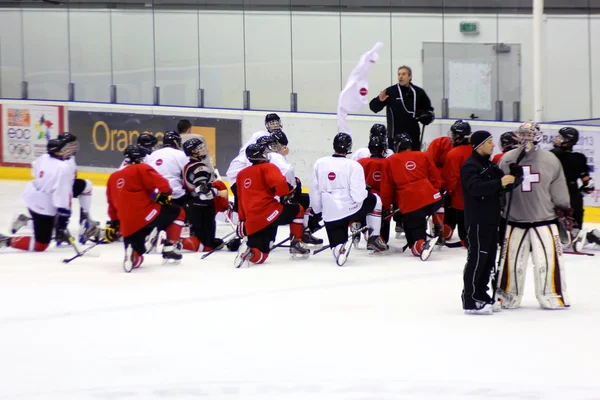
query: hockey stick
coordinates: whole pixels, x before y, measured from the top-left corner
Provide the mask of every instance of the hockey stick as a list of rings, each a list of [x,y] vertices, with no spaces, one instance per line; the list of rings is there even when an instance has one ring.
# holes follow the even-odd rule
[[[351,234],[347,242],[349,241],[351,245],[353,237],[361,234],[362,232],[366,231],[369,227],[365,225],[359,229],[351,233]],[[330,243],[316,250],[314,250],[312,254],[315,255],[320,253],[326,250],[331,248],[331,247]]]
[[[563,254],[576,255],[592,256],[596,256],[595,255],[594,253],[583,252],[567,251],[563,251]]]
[[[238,238],[237,235],[226,241],[225,240],[219,245],[202,256],[201,259],[204,259],[212,254],[217,251],[220,250],[232,241]],[[226,235],[221,239],[225,239],[235,234],[237,232],[230,232],[230,233]]]
[[[97,246],[97,245],[102,244],[109,243],[104,241],[103,241],[99,241],[89,246],[80,252],[78,251],[76,255],[72,257],[67,259],[63,259],[64,264],[65,263],[69,263],[74,260],[82,256]]]
[[[420,138],[419,144],[420,144],[421,151],[423,151],[423,140],[424,136],[425,126],[426,125],[422,124],[422,128]]]
[[[502,256],[506,248],[508,241],[506,237],[507,230],[513,194],[516,189],[513,183],[513,187],[509,194],[508,200],[506,206],[505,218],[504,227],[505,236],[502,241],[499,254],[499,257],[492,275],[492,283],[493,287],[492,294],[492,298],[495,302],[497,290],[497,285],[499,277],[499,273],[501,266]],[[516,160],[516,165],[519,165],[520,161],[525,157],[526,151],[524,146],[522,150],[518,156]]]

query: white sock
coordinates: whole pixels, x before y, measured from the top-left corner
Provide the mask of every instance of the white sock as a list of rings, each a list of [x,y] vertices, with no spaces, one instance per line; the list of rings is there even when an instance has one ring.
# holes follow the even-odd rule
[[[366,221],[367,225],[373,230],[371,236],[379,236],[381,227],[382,219],[382,203],[380,198],[376,193],[375,195],[377,201],[374,210],[367,214]]]

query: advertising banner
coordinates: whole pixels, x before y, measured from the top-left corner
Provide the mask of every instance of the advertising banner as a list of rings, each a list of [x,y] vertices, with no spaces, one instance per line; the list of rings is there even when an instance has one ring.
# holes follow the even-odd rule
[[[165,131],[176,130],[177,124],[180,119],[188,119],[192,124],[192,134],[200,134],[206,139],[210,155],[216,167],[224,173],[232,159],[236,157],[241,146],[241,119],[224,119],[141,114],[105,112],[75,111],[68,111],[69,130],[79,138],[80,148],[77,155],[77,162],[79,166],[103,168],[118,168],[124,159],[123,152],[128,145],[137,143],[137,139],[141,133],[147,133],[157,137],[160,147]]]
[[[2,160],[1,165],[6,166],[29,166],[32,161],[46,152],[46,146],[49,139],[54,138],[64,129],[63,106],[29,105],[4,103],[1,107],[1,125],[2,139],[0,143]]]

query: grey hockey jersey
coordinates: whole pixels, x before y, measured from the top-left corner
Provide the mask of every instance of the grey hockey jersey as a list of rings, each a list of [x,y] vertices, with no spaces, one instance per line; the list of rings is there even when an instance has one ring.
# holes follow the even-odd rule
[[[526,154],[519,164],[524,168],[524,179],[522,185],[513,191],[512,202],[510,210],[509,221],[522,222],[538,222],[552,220],[558,218],[553,208],[570,208],[569,194],[562,165],[555,155],[546,150],[533,150]],[[506,174],[510,172],[509,166],[516,161],[521,151],[521,147],[508,152],[502,157],[499,166]]]

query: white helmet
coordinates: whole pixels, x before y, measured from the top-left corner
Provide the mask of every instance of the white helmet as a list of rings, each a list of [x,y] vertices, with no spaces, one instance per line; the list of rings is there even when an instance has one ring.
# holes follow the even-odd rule
[[[525,147],[527,151],[534,149],[536,149],[542,138],[542,132],[540,128],[538,123],[531,121],[527,121],[520,126],[516,131],[515,134],[521,146]]]

